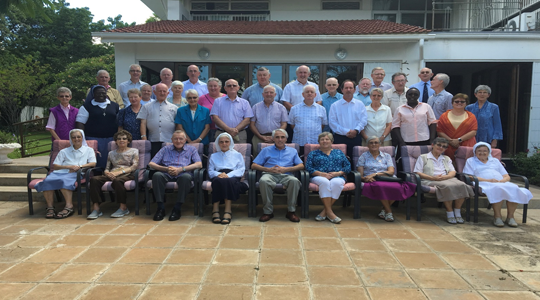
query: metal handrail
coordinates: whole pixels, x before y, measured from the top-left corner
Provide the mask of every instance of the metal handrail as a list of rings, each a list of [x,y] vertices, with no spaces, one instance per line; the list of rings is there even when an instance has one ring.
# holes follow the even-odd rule
[[[37,152],[30,152],[29,150],[37,148],[48,144],[46,143],[39,146],[32,146],[27,144],[30,142],[47,140],[51,139],[49,137],[45,138],[31,139],[28,133],[32,133],[47,132],[45,126],[48,120],[48,117],[42,118],[34,119],[22,122],[12,124],[17,128],[17,132],[19,133],[19,141],[21,145],[21,149],[20,149],[22,157],[28,157],[51,152],[48,150]],[[32,130],[32,127],[36,127],[42,130]],[[49,145],[53,143],[51,142]]]

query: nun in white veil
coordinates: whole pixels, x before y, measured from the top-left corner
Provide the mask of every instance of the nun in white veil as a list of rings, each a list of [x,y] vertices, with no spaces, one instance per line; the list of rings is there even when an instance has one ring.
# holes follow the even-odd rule
[[[208,173],[212,183],[212,200],[213,204],[212,223],[230,224],[232,218],[231,203],[239,198],[240,193],[244,193],[249,187],[241,181],[245,171],[245,165],[243,155],[234,149],[234,141],[231,135],[227,133],[222,133],[216,139],[214,145],[216,151],[210,157],[209,162]],[[219,206],[221,203],[225,203],[223,218],[220,217]]]
[[[514,213],[519,204],[527,204],[532,198],[532,194],[528,189],[522,188],[510,182],[510,177],[500,161],[491,156],[491,145],[484,142],[479,142],[473,147],[474,157],[468,158],[463,173],[474,175],[478,178],[481,192],[485,194],[492,205],[494,213],[494,225],[498,227],[504,227],[504,222],[512,227],[518,227],[516,220],[515,222]],[[507,200],[507,217],[505,222],[502,221],[501,211],[503,200]]]

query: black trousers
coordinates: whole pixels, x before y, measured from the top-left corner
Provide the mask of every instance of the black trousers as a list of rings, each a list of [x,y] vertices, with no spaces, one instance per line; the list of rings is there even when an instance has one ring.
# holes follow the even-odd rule
[[[336,134],[334,134],[334,144],[346,144],[347,146],[347,151],[346,155],[351,158],[352,158],[353,151],[353,147],[356,146],[361,146],[362,144],[362,137],[359,133],[355,138],[348,138],[347,136]]]

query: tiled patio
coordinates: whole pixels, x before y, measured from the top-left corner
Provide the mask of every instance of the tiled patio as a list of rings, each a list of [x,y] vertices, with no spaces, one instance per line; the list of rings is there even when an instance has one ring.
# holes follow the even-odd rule
[[[36,203],[37,216],[29,217],[26,204],[19,202],[0,202],[0,299],[290,299],[491,299],[539,299],[540,285],[540,210],[530,210],[528,223],[518,228],[495,228],[490,224],[491,216],[482,213],[479,224],[451,225],[443,221],[444,212],[437,208],[426,208],[423,221],[405,221],[402,208],[395,212],[396,222],[388,223],[375,218],[377,207],[364,207],[362,220],[352,220],[352,209],[337,208],[336,213],[345,220],[340,225],[303,219],[298,225],[284,219],[285,206],[276,206],[277,217],[266,223],[248,218],[245,204],[233,207],[234,218],[230,226],[212,225],[208,212],[204,218],[194,217],[188,204],[180,221],[155,222],[145,214],[118,219],[108,217],[117,207],[109,203],[102,207],[106,215],[93,222],[76,215],[65,220],[45,220],[43,203]],[[312,204],[311,217],[315,216],[320,207]]]

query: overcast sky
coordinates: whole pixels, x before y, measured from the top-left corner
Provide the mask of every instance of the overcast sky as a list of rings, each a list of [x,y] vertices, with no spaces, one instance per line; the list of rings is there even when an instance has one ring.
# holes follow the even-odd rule
[[[96,22],[102,19],[106,21],[108,17],[115,17],[120,14],[122,17],[122,21],[129,23],[134,22],[138,24],[143,24],[153,13],[142,1],[138,0],[67,0],[66,2],[70,3],[70,8],[87,7],[94,16],[93,21]]]

